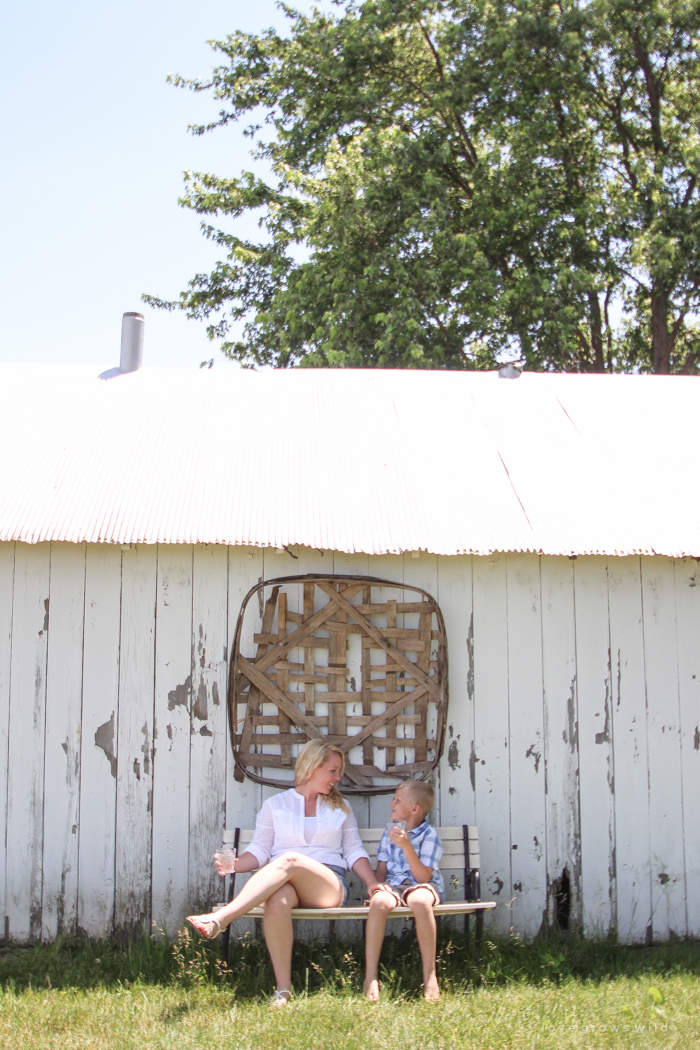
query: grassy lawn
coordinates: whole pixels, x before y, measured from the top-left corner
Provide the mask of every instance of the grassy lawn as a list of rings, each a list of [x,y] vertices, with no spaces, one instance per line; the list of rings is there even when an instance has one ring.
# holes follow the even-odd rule
[[[444,1048],[607,1047],[613,1048],[700,1047],[700,943],[678,942],[652,948],[626,948],[609,941],[588,943],[574,937],[530,944],[515,939],[487,945],[480,985],[464,937],[443,938],[438,958],[443,1000],[434,1006],[421,1001],[417,952],[410,940],[388,939],[383,956],[383,996],[379,1005],[366,1004],[361,995],[362,945],[333,942],[295,945],[295,1000],[289,1007],[271,1012],[264,1004],[273,982],[263,945],[245,942],[232,946],[229,973],[217,980],[215,951],[184,937],[172,944],[159,940],[124,947],[110,942],[67,942],[0,949],[0,1048],[204,1048],[307,1050],[313,1047],[353,1050],[440,1050]]]

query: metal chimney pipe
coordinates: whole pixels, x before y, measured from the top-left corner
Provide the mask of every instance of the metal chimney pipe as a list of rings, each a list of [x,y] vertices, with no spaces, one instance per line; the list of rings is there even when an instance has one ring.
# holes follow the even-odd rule
[[[134,312],[124,312],[122,322],[120,364],[120,372],[125,373],[136,371],[142,367],[143,357],[144,326],[145,322],[144,315]]]

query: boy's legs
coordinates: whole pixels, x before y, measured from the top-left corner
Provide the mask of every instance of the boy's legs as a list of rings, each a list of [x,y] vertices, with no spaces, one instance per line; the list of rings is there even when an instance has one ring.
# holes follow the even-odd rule
[[[436,949],[437,933],[435,917],[433,909],[436,899],[435,895],[432,890],[426,887],[418,887],[404,892],[404,898],[407,906],[412,910],[415,922],[416,935],[418,942],[421,956],[425,999],[434,1001],[440,998],[440,992],[436,974]]]
[[[378,975],[378,967],[382,947],[385,936],[387,919],[398,903],[397,897],[385,890],[378,890],[371,898],[365,933],[365,980],[364,989],[366,998],[371,1001],[379,1000]]]

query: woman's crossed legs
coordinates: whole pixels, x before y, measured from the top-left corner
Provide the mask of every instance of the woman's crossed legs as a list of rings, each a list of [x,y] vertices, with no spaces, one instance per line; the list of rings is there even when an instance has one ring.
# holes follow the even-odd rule
[[[436,973],[436,951],[437,931],[433,907],[436,902],[436,895],[432,889],[420,885],[403,892],[405,904],[412,910],[421,957],[425,1000],[434,1001],[441,998]],[[368,1000],[376,1002],[379,998],[378,971],[379,961],[386,930],[386,923],[392,912],[400,903],[399,895],[382,889],[375,892],[371,898],[366,926],[365,953],[366,962],[365,979],[365,995]]]
[[[343,891],[338,878],[332,870],[320,862],[296,852],[286,852],[252,874],[247,883],[231,902],[214,913],[189,917],[188,921],[203,934],[207,927],[209,937],[216,931],[215,922],[223,929],[258,905],[265,904],[264,929],[266,942],[275,973],[277,990],[288,991],[291,985],[291,965],[293,934],[291,909],[298,906],[316,908],[337,907],[342,903]]]

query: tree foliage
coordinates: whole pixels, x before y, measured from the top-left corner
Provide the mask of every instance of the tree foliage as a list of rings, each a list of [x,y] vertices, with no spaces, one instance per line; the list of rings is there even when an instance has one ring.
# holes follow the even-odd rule
[[[198,274],[175,302],[144,296],[152,304],[209,320],[208,332],[230,356],[249,364],[465,368],[490,366],[504,352],[524,358],[530,368],[585,371],[694,371],[700,356],[700,334],[693,319],[700,295],[700,208],[697,179],[700,162],[700,0],[368,0],[338,3],[335,13],[301,14],[285,7],[289,33],[235,34],[213,45],[225,60],[206,82],[177,79],[178,85],[213,93],[223,106],[216,122],[193,129],[199,134],[247,118],[255,156],[265,162],[270,176],[187,173],[183,205],[206,217],[202,229],[226,254],[211,274]],[[250,241],[221,226],[247,213],[258,216],[260,237]]]

